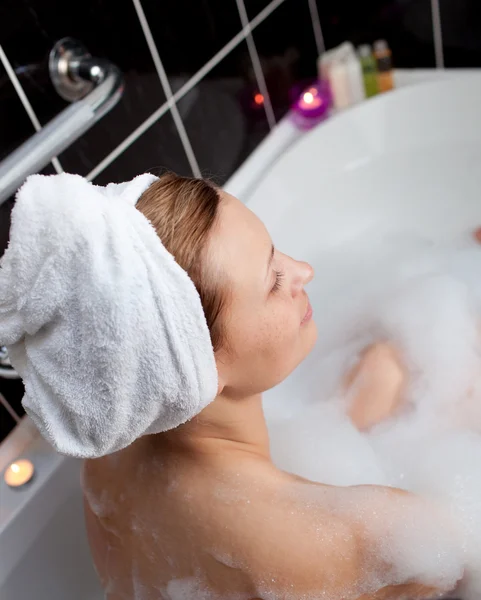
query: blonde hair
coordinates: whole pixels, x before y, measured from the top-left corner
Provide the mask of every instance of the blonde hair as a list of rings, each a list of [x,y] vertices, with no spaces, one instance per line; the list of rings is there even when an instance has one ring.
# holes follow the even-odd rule
[[[208,180],[182,177],[169,173],[159,178],[143,193],[136,205],[137,209],[151,222],[164,246],[174,257],[176,261],[190,276],[200,296],[206,319],[210,332],[212,344],[215,351],[221,347],[223,340],[221,318],[226,299],[225,291],[218,289],[220,283],[215,282],[205,263],[207,241],[217,219],[219,205],[221,200],[218,188]]]

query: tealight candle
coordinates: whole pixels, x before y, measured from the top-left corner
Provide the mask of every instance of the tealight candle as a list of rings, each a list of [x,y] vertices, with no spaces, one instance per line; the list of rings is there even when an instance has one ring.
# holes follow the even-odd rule
[[[26,459],[22,459],[14,462],[5,470],[4,479],[7,485],[12,488],[19,488],[31,481],[34,474],[34,467],[31,461]]]
[[[313,87],[304,92],[301,97],[298,104],[299,109],[304,110],[311,111],[316,109],[323,104],[323,100],[319,94],[317,89]]]
[[[316,82],[303,91],[293,107],[293,117],[297,125],[304,129],[309,129],[327,116],[330,105],[330,96],[327,87],[324,83]]]

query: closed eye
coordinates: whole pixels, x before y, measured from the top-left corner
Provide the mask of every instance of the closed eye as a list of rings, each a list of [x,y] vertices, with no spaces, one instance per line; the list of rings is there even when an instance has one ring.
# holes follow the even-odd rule
[[[271,290],[273,292],[275,292],[279,290],[281,286],[282,281],[285,275],[285,273],[280,271],[275,271],[276,278],[273,286]]]

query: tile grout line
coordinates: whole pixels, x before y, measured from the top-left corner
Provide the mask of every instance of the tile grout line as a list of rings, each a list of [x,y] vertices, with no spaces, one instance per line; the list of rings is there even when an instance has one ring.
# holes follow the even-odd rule
[[[311,18],[317,50],[318,56],[324,53],[326,49],[325,42],[320,21],[319,11],[317,7],[316,0],[308,0],[308,2]]]
[[[431,9],[432,17],[433,35],[434,45],[436,65],[436,69],[444,69],[444,55],[442,31],[441,18],[439,0],[431,0]]]
[[[171,87],[158,51],[157,46],[153,38],[151,30],[146,17],[140,0],[132,0],[154,63],[161,84],[167,100],[171,100],[173,96]],[[171,113],[193,174],[196,177],[201,177],[201,173],[190,141],[176,103],[171,106]]]
[[[272,0],[256,17],[222,48],[177,91],[173,94],[172,98],[166,101],[115,148],[85,177],[89,180],[93,180],[157,121],[177,102],[182,98],[236,47],[260,24],[277,8],[287,0]]]
[[[4,407],[13,419],[15,420],[16,424],[20,423],[21,419],[14,410],[13,408],[3,395],[4,394],[0,393],[0,405],[3,405]]]
[[[40,131],[42,127],[34,111],[22,86],[19,81],[13,68],[1,45],[0,46],[0,59],[15,90],[36,132]],[[57,157],[54,157],[51,161],[57,173],[62,173],[63,169]]]
[[[246,40],[257,83],[258,88],[264,99],[264,109],[270,130],[274,128],[276,124],[276,121],[269,93],[265,79],[262,67],[251,30],[246,35]],[[236,0],[238,11],[243,28],[250,26],[244,0]]]

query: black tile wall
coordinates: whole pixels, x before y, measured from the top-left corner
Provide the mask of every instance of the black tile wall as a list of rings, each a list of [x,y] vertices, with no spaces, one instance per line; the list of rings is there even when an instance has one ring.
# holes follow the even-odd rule
[[[311,80],[317,76],[317,51],[312,28],[312,23],[307,1],[305,2],[286,2],[277,9],[271,16],[254,30],[253,35],[261,63],[276,117],[281,118],[287,111],[292,101],[291,94],[296,87],[302,87],[302,82]]]
[[[244,3],[249,20],[252,19],[257,15],[269,4],[270,0],[244,0]]]
[[[270,131],[263,107],[256,104],[254,98],[258,89],[246,43],[242,42],[221,62],[215,67],[203,81],[185,97],[185,106],[179,106],[184,109],[184,123],[201,170],[204,175],[211,177],[221,185],[226,181],[265,136]]]
[[[16,425],[16,422],[11,415],[4,406],[0,403],[0,441],[4,439]]]
[[[18,416],[24,416],[25,412],[21,404],[21,400],[23,396],[24,392],[24,387],[22,381],[19,379],[3,379],[2,381],[1,392],[6,399],[8,399],[8,403]]]
[[[12,197],[10,199],[1,205],[0,206],[0,257],[2,256],[6,249],[8,245],[9,238],[10,216],[14,201]],[[1,386],[1,380],[0,383]]]
[[[0,161],[20,144],[31,136],[35,131],[31,122],[21,103],[18,100],[15,90],[2,65],[0,63]],[[7,114],[9,118],[5,118]]]
[[[0,390],[3,397],[8,403],[11,409],[19,418],[26,414],[21,404],[21,400],[23,396],[24,390],[21,380],[17,379],[1,379],[1,388]],[[0,441],[5,438],[14,426],[15,426],[16,422],[12,415],[5,407],[1,401],[0,404]]]
[[[142,5],[166,71],[171,75],[179,75],[192,74],[199,69],[217,52],[238,33],[241,28],[240,20],[235,0],[162,0],[161,9],[158,0],[143,0]]]
[[[94,166],[157,108],[165,99],[150,53],[133,4],[130,0],[88,0],[75,9],[68,3],[55,0],[22,0],[16,2],[8,1],[0,3],[0,41],[41,123],[46,123],[67,105],[56,93],[50,82],[48,71],[48,55],[55,42],[64,37],[71,36],[80,40],[93,55],[108,58],[120,67],[125,77],[126,87],[122,101],[76,143],[59,157],[64,168],[68,171],[86,175]]]
[[[85,176],[108,154],[161,105],[166,100],[156,72],[143,72],[132,70],[124,73],[125,87],[121,101],[88,131],[59,156],[62,167],[68,172],[74,172]],[[115,57],[109,58],[115,63]]]
[[[442,25],[445,63],[446,67],[481,67],[481,5],[478,0],[439,0]]]
[[[348,39],[356,45],[363,43],[371,43],[377,39],[383,38],[388,41],[392,49],[395,66],[404,68],[435,67],[435,62],[431,8],[431,0],[370,0],[366,2],[353,2],[349,0],[317,0],[322,28],[327,48],[333,47]]]
[[[97,185],[105,185],[111,182],[120,182],[128,180],[143,172],[151,172],[158,175],[165,170],[173,170],[179,174],[188,176],[192,174],[183,148],[170,113],[166,113],[149,129],[128,148],[94,180]]]

